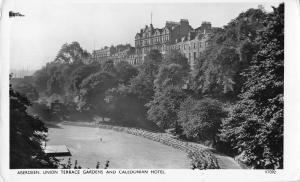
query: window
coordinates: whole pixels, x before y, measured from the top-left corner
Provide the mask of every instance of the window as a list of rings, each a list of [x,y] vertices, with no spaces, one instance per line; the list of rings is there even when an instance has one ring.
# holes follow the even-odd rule
[[[197,59],[196,58],[196,52],[194,52],[193,60]]]

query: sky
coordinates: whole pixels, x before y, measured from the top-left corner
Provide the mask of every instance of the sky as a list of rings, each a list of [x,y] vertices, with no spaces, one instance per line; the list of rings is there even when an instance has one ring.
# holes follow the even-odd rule
[[[36,70],[42,67],[48,62],[53,61],[57,53],[63,44],[78,41],[82,48],[90,52],[94,49],[99,49],[106,46],[129,43],[134,47],[134,38],[136,33],[147,24],[151,23],[151,11],[152,13],[152,23],[154,27],[161,28],[164,26],[166,21],[178,21],[181,19],[188,19],[190,24],[194,28],[200,27],[202,21],[210,21],[213,27],[221,27],[227,24],[230,20],[235,18],[242,12],[250,8],[256,8],[262,4],[267,11],[271,11],[271,6],[278,6],[278,2],[268,3],[205,3],[193,2],[185,3],[181,2],[171,3],[133,3],[108,3],[96,1],[54,0],[49,1],[43,0],[11,0],[9,6],[11,10],[18,11],[25,15],[25,17],[10,18],[10,69],[23,69]]]

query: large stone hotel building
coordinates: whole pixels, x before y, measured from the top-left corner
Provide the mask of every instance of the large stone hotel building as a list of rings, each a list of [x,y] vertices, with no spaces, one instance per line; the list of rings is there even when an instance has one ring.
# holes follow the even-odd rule
[[[94,51],[93,54],[94,59],[98,61],[104,61],[110,59],[116,62],[123,60],[128,62],[134,65],[138,65],[144,62],[145,57],[149,52],[150,50],[155,49],[159,50],[164,55],[168,52],[172,50],[177,50],[184,54],[188,60],[192,68],[193,68],[195,60],[197,59],[209,44],[209,37],[212,30],[213,29],[210,22],[202,22],[201,26],[195,29],[190,26],[188,20],[182,19],[178,22],[167,21],[163,28],[154,28],[152,24],[147,25],[138,32],[135,37],[135,47],[132,47],[112,53],[109,48]]]

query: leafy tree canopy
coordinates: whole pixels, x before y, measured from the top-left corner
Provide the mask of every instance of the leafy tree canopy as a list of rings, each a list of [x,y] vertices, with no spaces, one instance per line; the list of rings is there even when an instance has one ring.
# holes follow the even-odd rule
[[[45,141],[47,129],[41,120],[28,114],[26,110],[30,104],[26,97],[22,96],[17,92],[10,87],[10,149],[10,168],[15,169],[40,168],[56,168],[57,164],[55,160],[50,158],[46,155],[41,147],[42,142]]]
[[[70,44],[66,43],[62,46],[57,55],[54,61],[54,62],[61,63],[65,63],[82,62],[86,61],[92,56],[85,50],[83,50],[78,42],[73,42]]]
[[[234,106],[228,118],[224,124],[221,136],[232,144],[238,154],[242,154],[248,164],[258,168],[283,168],[283,92],[284,70],[284,4],[280,4],[278,8],[273,8],[274,12],[269,14],[264,23],[267,25],[266,30],[261,32],[257,41],[260,46],[258,53],[254,57],[249,68],[242,73],[247,79],[243,87],[239,102]]]
[[[179,113],[178,114],[178,121],[180,125],[181,125],[183,129],[183,133],[189,138],[196,139],[204,141],[206,140],[210,140],[214,142],[216,141],[218,131],[221,127],[221,119],[225,117],[226,115],[222,107],[222,103],[216,100],[208,98],[204,98],[200,100],[197,100],[193,98],[189,97],[181,104]]]
[[[179,110],[181,102],[186,98],[186,95],[182,89],[178,87],[174,86],[169,86],[155,93],[154,99],[147,104],[149,108],[148,113],[148,119],[152,121],[158,125],[159,126],[165,129],[169,128],[173,128],[177,126],[177,114]]]
[[[117,63],[115,67],[116,68],[117,76],[119,80],[120,83],[128,84],[131,78],[135,78],[133,77],[137,76],[138,72],[137,68],[133,67],[132,65],[125,61],[120,61],[122,62]]]
[[[199,58],[195,63],[195,68],[193,71],[192,79],[190,83],[191,88],[198,94],[226,100],[236,100],[238,95],[245,80],[241,75],[242,70],[247,68],[253,56],[258,50],[258,43],[254,40],[258,37],[258,32],[264,29],[264,21],[267,15],[260,9],[250,9],[241,14],[221,29],[216,30],[211,34],[209,39],[210,45]]]

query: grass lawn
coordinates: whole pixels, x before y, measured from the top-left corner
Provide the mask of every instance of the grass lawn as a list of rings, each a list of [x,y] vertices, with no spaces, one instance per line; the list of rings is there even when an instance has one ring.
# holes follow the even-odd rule
[[[190,168],[190,160],[185,153],[166,145],[140,137],[121,132],[116,132],[116,131],[97,128],[66,125],[60,125],[60,127],[53,128],[49,128],[48,139],[47,145],[66,145],[72,153],[72,163],[76,159],[81,166],[87,168],[95,168],[97,161],[101,164],[100,168],[103,168],[106,160],[110,160],[110,164],[109,168],[153,168],[176,169]],[[99,141],[101,137],[103,141]]]

